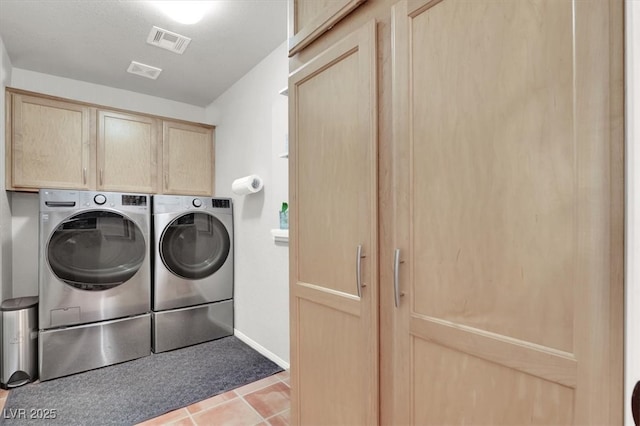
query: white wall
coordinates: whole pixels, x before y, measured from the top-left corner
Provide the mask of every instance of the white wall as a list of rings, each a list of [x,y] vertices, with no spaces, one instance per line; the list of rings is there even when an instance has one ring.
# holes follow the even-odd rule
[[[86,82],[35,72],[14,67],[11,79],[11,87],[95,104],[172,118],[202,123],[206,123],[205,109],[201,107],[134,92]]]
[[[0,300],[4,300],[12,297],[11,290],[12,262],[11,237],[12,237],[11,228],[12,224],[8,193],[4,192],[5,184],[5,161],[0,159],[0,276],[1,280],[0,293]],[[0,158],[4,159],[5,155],[5,125],[5,87],[8,86],[12,76],[12,65],[4,46],[2,39],[0,37],[0,148]]]
[[[17,68],[13,68],[10,81],[10,87],[112,107],[207,124],[205,108],[124,90],[30,71]],[[9,252],[13,253],[12,267],[9,271],[10,278],[3,277],[3,287],[8,280],[13,292],[9,295],[2,294],[4,298],[38,295],[38,196],[34,193],[9,192],[11,207],[11,225],[10,230],[13,243]]]
[[[278,92],[287,85],[288,69],[286,41],[236,83],[207,108],[207,118],[216,126],[216,195],[232,197],[234,202],[235,247],[235,327],[239,338],[247,337],[280,359],[279,363],[287,367],[289,360],[288,260],[288,246],[274,243],[270,230],[279,226],[278,212],[283,201],[288,201],[288,161],[277,156],[285,150],[287,130],[287,98]],[[244,196],[235,195],[231,190],[233,180],[251,174],[258,174],[263,178],[264,188],[260,193]]]
[[[11,203],[11,237],[12,241],[11,248],[12,254],[11,297],[38,296],[38,264],[39,214],[38,193],[7,192]]]
[[[640,2],[633,0],[626,0],[626,127],[627,155],[626,176],[627,182],[626,219],[626,314],[625,383],[625,425],[630,426],[634,424],[630,408],[631,393],[636,382],[640,380],[640,81],[638,77],[640,73]]]

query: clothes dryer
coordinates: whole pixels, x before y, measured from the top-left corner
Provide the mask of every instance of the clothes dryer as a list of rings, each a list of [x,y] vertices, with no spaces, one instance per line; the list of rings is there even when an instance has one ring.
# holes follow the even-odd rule
[[[151,319],[150,310],[151,276],[150,248],[151,234],[150,196],[140,194],[42,189],[40,193],[39,259],[39,374],[42,381],[142,357],[151,353]]]
[[[154,252],[152,307],[152,348],[154,352],[162,352],[212,340],[233,334],[233,288],[234,276],[233,211],[231,198],[208,198],[191,196],[155,195],[152,200],[153,208]]]

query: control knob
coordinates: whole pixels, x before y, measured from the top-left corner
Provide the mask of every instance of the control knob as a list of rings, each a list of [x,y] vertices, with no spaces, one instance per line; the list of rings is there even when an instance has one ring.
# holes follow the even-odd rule
[[[96,194],[94,198],[94,202],[99,205],[101,205],[105,204],[107,200],[104,194]]]
[[[202,201],[199,199],[197,198],[193,200],[192,203],[194,207],[198,208],[202,206]]]

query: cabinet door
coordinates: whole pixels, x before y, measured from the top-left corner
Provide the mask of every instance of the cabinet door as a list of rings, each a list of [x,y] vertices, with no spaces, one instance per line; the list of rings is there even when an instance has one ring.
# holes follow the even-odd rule
[[[88,106],[12,93],[12,122],[7,124],[11,126],[11,188],[18,189],[57,188],[66,189],[89,189],[93,183],[90,175],[91,161],[95,144],[91,130],[91,110]]]
[[[200,195],[213,196],[214,180],[214,149],[213,130],[207,127],[168,121],[163,122],[163,176],[162,193],[167,194]]]
[[[402,2],[394,8],[394,144],[396,148],[396,247],[400,249],[399,284],[400,296],[392,331],[394,366],[394,415],[396,424],[519,424],[605,425],[622,423],[623,214],[622,53],[622,1],[445,1]]]
[[[98,110],[98,151],[97,188],[102,190],[111,191],[153,193],[157,191],[158,145],[158,120],[153,118],[105,110]]]
[[[289,9],[289,31],[290,35],[289,44],[289,57],[298,52],[308,45],[366,0],[290,0]]]
[[[371,23],[346,37],[291,75],[289,81],[290,121],[290,279],[292,410],[293,424],[358,425],[377,424],[378,404],[377,381],[378,335],[377,320],[377,179],[375,23]]]

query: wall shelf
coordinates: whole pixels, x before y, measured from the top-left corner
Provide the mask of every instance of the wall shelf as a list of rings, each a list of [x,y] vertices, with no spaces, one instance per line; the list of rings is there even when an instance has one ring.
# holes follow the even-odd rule
[[[287,243],[288,245],[289,238],[289,234],[288,229],[271,229],[271,233],[275,243]]]
[[[282,89],[279,92],[279,94],[286,96],[288,96],[288,87],[286,87]]]

